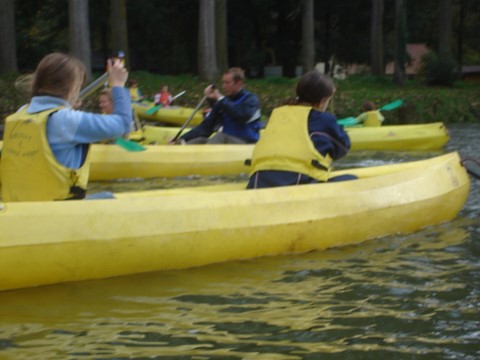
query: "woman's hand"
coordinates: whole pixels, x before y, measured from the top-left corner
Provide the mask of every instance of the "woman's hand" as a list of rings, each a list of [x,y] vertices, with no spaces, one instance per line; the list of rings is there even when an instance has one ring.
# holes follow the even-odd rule
[[[111,87],[118,86],[123,88],[128,78],[128,72],[124,65],[123,61],[118,58],[113,59],[107,59],[107,67],[109,75],[109,80]]]

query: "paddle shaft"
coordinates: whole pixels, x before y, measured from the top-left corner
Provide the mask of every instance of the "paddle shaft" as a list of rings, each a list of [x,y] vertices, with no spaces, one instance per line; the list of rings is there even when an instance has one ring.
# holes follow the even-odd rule
[[[185,89],[184,91],[182,91],[173,97],[171,101],[173,102],[173,101],[186,93]]]
[[[183,131],[188,125],[200,108],[206,99],[207,97],[207,95],[205,95],[200,101],[197,106],[189,117],[182,126],[179,131],[175,136],[170,142],[172,143],[176,141],[180,136]]]
[[[104,84],[108,77],[108,71],[91,83],[86,87],[82,90],[80,91],[79,98],[82,99],[86,98],[88,96],[99,88]]]

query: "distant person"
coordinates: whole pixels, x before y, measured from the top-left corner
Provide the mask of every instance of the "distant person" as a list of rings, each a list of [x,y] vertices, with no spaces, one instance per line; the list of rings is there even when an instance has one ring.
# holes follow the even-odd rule
[[[134,80],[130,80],[130,88],[129,86],[130,97],[132,101],[137,102],[143,100],[144,97],[143,96],[140,90],[136,81]]]
[[[365,126],[376,127],[381,126],[384,120],[384,117],[376,107],[374,103],[370,101],[365,101],[363,105],[363,113],[359,115],[356,119],[357,119],[358,123],[362,124]]]
[[[98,105],[101,113],[104,114],[112,114],[114,109],[113,102],[113,98],[112,93],[110,88],[105,88],[107,89],[103,89],[101,93],[100,93]]]
[[[101,91],[99,98],[99,103],[98,103],[101,114],[112,114],[114,110],[114,102],[112,94],[111,88],[106,88]],[[132,117],[134,121],[134,128],[131,130],[141,130],[142,127],[138,118],[136,115],[135,111],[132,110]],[[111,139],[105,143],[115,143],[114,139]],[[129,136],[124,136],[125,138],[129,138]]]
[[[239,68],[236,67],[228,69],[223,75],[222,82],[222,87],[225,95],[221,94],[219,90],[211,85],[207,86],[203,94],[207,96],[207,100],[212,101],[213,105],[210,111],[201,124],[191,130],[180,137],[180,140],[189,144],[233,144],[256,143],[259,138],[259,132],[261,128],[260,118],[261,120],[260,103],[258,97],[252,93],[244,89],[244,82],[245,78],[244,71]],[[208,139],[216,130],[217,132],[212,138]]]
[[[252,155],[251,164],[252,169],[247,188],[252,189],[335,181],[350,180],[355,179],[355,175],[347,175],[335,177],[330,176],[331,162],[342,157],[350,150],[350,141],[348,135],[341,126],[337,124],[336,117],[326,110],[335,91],[334,84],[330,78],[315,71],[310,71],[301,77],[296,88],[297,97],[286,105],[274,109],[260,141],[256,144]]]
[[[108,60],[109,81],[112,86],[112,93],[114,101],[114,109],[112,114],[104,115],[74,110],[73,106],[78,103],[79,93],[86,78],[86,68],[81,61],[69,55],[60,53],[53,53],[44,57],[37,66],[32,83],[32,97],[30,103],[6,118],[1,167],[3,200],[8,202],[21,201],[45,201],[83,199],[86,195],[90,162],[88,155],[91,143],[128,134],[132,125],[132,112],[128,90],[123,87],[129,74],[120,60]]]
[[[163,85],[160,92],[156,94],[155,93],[154,100],[155,104],[158,105],[163,105],[161,106],[166,107],[170,106],[173,100],[173,97],[169,91],[169,90],[167,85]]]

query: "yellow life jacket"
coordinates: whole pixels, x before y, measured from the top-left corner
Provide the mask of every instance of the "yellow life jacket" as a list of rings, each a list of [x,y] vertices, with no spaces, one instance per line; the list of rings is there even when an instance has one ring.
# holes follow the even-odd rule
[[[63,107],[58,107],[49,110],[33,114],[27,113],[27,108],[6,118],[1,167],[3,200],[7,202],[22,201],[42,201],[76,199],[84,198],[88,181],[89,169],[89,162],[87,158],[80,169],[69,169],[58,162],[50,147],[46,135],[46,127],[48,116]]]
[[[258,171],[265,170],[274,170],[287,171],[304,174],[320,181],[327,181],[332,160],[329,156],[325,157],[317,151],[309,136],[308,127],[308,117],[312,108],[305,106],[284,106],[275,109],[272,113],[267,126],[259,141],[254,148],[251,162],[252,168],[251,175]]]
[[[368,111],[366,114],[366,118],[363,124],[364,126],[368,126],[375,127],[381,126],[383,119],[383,117],[378,110],[371,110],[373,111]]]
[[[130,87],[129,90],[130,96],[132,101],[137,101],[141,98],[139,89],[137,88]]]

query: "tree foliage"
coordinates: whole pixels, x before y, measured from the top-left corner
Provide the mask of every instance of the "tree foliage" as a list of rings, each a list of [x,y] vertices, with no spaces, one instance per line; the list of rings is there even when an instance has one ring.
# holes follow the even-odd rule
[[[129,67],[171,75],[188,73],[198,74],[199,63],[198,50],[199,1],[185,0],[168,1],[164,0],[106,0],[89,2],[90,37],[93,69],[103,70],[105,59],[124,45],[118,45],[117,37],[123,31],[113,30],[125,25],[128,47],[124,50],[129,52]],[[302,2],[297,0],[228,0],[225,4],[227,30],[221,34],[226,36],[226,40],[217,40],[216,44],[223,43],[222,56],[216,55],[222,66],[240,66],[245,68],[249,77],[262,76],[266,65],[282,66],[284,76],[295,76],[297,66],[301,66],[304,59],[302,51]],[[336,1],[330,0],[315,0],[313,32],[314,38],[314,62],[336,63],[345,64],[360,63],[377,66],[377,62],[372,63],[371,28],[372,2],[376,0]],[[68,33],[68,2],[64,0],[24,0],[15,2],[15,24],[17,63],[19,70],[26,71],[33,69],[41,57],[52,51],[70,52]],[[478,40],[480,29],[480,2],[476,0],[449,0],[451,4],[451,34],[446,36],[450,41],[451,53],[462,64],[474,64],[480,62],[480,46]],[[436,15],[440,0],[407,1],[405,15],[408,26],[408,43],[426,43],[432,50],[439,51],[439,27]],[[395,1],[382,1],[384,5],[382,29],[383,40],[375,43],[382,46],[383,62],[394,60]],[[113,26],[111,15],[115,8],[112,3],[124,3],[128,17],[123,21],[121,15],[114,16],[114,20],[119,20],[119,25]],[[225,26],[216,21],[217,29]],[[10,3],[14,0],[2,0],[2,3]]]

